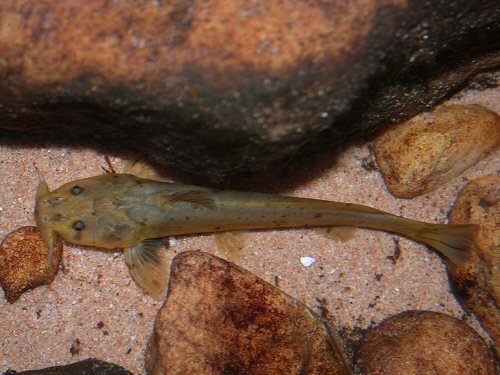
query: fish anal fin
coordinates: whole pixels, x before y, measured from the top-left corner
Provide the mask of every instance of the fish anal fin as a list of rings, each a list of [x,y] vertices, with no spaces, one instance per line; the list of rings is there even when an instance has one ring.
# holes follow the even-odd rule
[[[248,243],[248,236],[246,232],[242,231],[236,231],[232,232],[227,232],[217,233],[215,236],[215,242],[219,250],[230,260],[235,260],[240,257],[242,252]]]
[[[347,242],[351,240],[355,237],[357,229],[353,227],[341,226],[334,226],[332,227],[321,227],[311,228],[316,232],[321,235],[329,239],[339,242]]]
[[[188,190],[184,191],[180,191],[173,194],[168,197],[171,204],[174,204],[178,202],[187,202],[199,205],[204,207],[211,208],[215,208],[216,204],[215,200],[211,197],[209,192],[204,191],[200,190]]]
[[[134,281],[146,292],[159,299],[165,297],[168,280],[168,264],[163,249],[164,241],[156,239],[149,239],[141,242],[137,245],[131,248],[126,249],[124,253],[124,260]]]

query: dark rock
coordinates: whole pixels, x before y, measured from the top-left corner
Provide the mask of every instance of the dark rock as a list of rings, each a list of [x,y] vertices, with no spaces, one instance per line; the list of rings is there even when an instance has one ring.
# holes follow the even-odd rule
[[[322,320],[317,318],[302,304],[251,273],[229,262],[206,253],[192,251],[179,254],[173,259],[167,300],[156,317],[154,331],[146,353],[146,369],[150,375],[169,373],[189,374],[348,374],[346,355]]]
[[[4,0],[0,6],[0,128],[32,133],[52,134],[57,140],[93,143],[97,140],[106,146],[146,154],[161,164],[175,167],[194,176],[215,181],[232,176],[279,168],[315,150],[333,149],[357,134],[366,136],[387,123],[398,122],[430,107],[462,85],[476,73],[500,65],[500,8],[497,1],[485,0],[332,1],[318,2],[284,0],[279,2],[237,0],[229,2],[218,0],[196,2],[191,0],[115,2],[96,0],[83,2],[76,0],[50,1]]]
[[[110,363],[95,359],[86,359],[86,360],[63,366],[57,366],[45,368],[45,369],[17,372],[10,370],[12,372],[5,374],[8,375],[12,374],[27,375],[131,375],[133,374],[120,366]]]

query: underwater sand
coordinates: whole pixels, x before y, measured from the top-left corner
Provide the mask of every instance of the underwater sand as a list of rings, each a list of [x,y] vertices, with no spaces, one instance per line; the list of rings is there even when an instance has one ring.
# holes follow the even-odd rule
[[[424,246],[391,234],[357,229],[355,238],[348,242],[335,242],[311,230],[280,230],[248,233],[249,244],[243,252],[230,260],[274,284],[277,277],[282,290],[313,308],[319,304],[317,299],[324,299],[337,328],[363,329],[389,316],[408,309],[436,310],[460,318],[465,314],[451,293],[444,265],[440,258]],[[154,318],[161,304],[143,293],[130,278],[120,253],[84,250],[66,246],[64,253],[65,273],[60,272],[52,284],[27,292],[15,304],[9,304],[0,291],[0,372],[10,368],[20,371],[70,363],[92,357],[118,364],[137,374],[144,374],[144,351],[153,326]],[[387,192],[381,174],[362,168],[363,160],[371,155],[367,144],[349,149],[339,157],[334,168],[286,194],[307,197],[365,204],[414,219],[432,222],[444,222],[458,192],[468,181],[500,169],[500,151],[494,153],[437,191],[409,200],[396,199]],[[33,146],[9,145],[9,139],[0,137],[0,239],[19,226],[34,225],[33,210],[36,186],[38,182],[33,163],[44,173],[51,189],[69,181],[102,173],[101,166],[107,167],[103,153],[91,150],[43,145]],[[213,236],[177,237],[168,252],[170,258],[183,251],[197,249],[225,257],[217,248]],[[479,103],[500,114],[500,88],[479,92],[473,91],[457,96],[453,103]],[[107,153],[117,171],[123,171],[124,161]],[[307,255],[317,261],[307,268],[299,260]],[[395,264],[391,259],[398,245],[401,253]],[[478,330],[478,322],[473,318],[467,316],[466,321]]]

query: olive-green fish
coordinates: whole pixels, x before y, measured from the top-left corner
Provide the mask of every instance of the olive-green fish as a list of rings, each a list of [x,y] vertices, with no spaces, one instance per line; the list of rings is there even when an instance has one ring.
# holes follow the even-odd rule
[[[51,192],[43,178],[38,187],[35,212],[36,221],[49,248],[51,258],[56,234],[69,243],[108,249],[123,248],[126,263],[134,280],[149,293],[158,296],[165,292],[167,281],[159,245],[161,238],[174,235],[211,233],[238,230],[304,227],[345,226],[361,227],[397,233],[432,247],[453,262],[461,262],[473,244],[473,237],[478,227],[474,225],[454,225],[432,224],[407,219],[363,205],[267,194],[215,190],[198,186],[182,185],[141,178],[128,174],[116,174],[112,173],[70,182]]]

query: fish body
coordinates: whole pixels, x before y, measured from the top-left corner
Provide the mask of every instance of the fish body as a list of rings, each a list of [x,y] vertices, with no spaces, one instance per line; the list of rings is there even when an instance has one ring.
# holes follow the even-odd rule
[[[107,249],[125,248],[125,259],[135,280],[150,293],[159,295],[167,282],[162,278],[161,259],[156,239],[174,235],[212,233],[240,230],[305,227],[348,226],[368,228],[396,233],[431,246],[453,261],[461,262],[472,243],[472,237],[477,228],[475,225],[453,225],[431,224],[411,220],[363,205],[277,195],[211,189],[197,186],[177,184],[141,178],[130,174],[116,174],[112,173],[70,182],[51,192],[43,180],[39,185],[36,202],[35,217],[44,239],[51,250],[56,235],[70,243]]]

